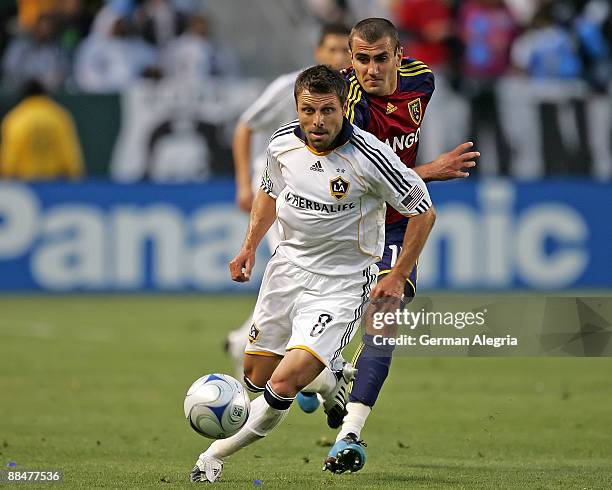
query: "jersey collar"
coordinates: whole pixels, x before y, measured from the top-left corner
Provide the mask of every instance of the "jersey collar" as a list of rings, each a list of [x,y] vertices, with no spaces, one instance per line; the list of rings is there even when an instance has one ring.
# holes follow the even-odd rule
[[[323,152],[319,152],[314,149],[309,145],[303,132],[299,125],[295,128],[294,133],[305,145],[309,151],[319,156],[323,156],[328,154],[347,143],[350,139],[353,133],[353,125],[343,116],[343,123],[340,132],[329,150]]]

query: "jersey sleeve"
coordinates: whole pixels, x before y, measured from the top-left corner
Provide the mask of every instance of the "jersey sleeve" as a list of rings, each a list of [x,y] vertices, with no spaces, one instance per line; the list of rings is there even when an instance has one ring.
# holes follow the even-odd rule
[[[435,89],[435,77],[433,71],[425,64],[420,61],[405,57],[402,61],[402,66],[398,69],[401,90],[410,92],[419,91],[429,100],[432,96]]]
[[[435,76],[433,72],[429,72],[431,73],[426,73],[423,82],[424,91],[425,91],[429,99],[432,97],[435,89]]]
[[[373,138],[367,138],[357,135],[355,143],[369,162],[365,167],[365,175],[373,193],[381,197],[401,214],[408,217],[424,213],[431,207],[431,199],[427,188],[424,182],[415,171],[404,165],[396,154],[384,144]]]
[[[240,120],[255,131],[263,130],[275,121],[283,112],[289,103],[293,103],[293,89],[294,81],[291,76],[285,75],[273,81],[246,111],[241,115]]]
[[[369,123],[370,115],[366,96],[358,82],[356,77],[353,73],[347,80],[349,87],[346,110],[346,116],[349,121],[360,129],[366,129]]]
[[[281,172],[280,166],[277,159],[272,154],[269,147],[268,149],[267,154],[267,163],[262,175],[261,186],[260,184],[261,189],[274,199],[277,199],[280,193],[286,185]]]

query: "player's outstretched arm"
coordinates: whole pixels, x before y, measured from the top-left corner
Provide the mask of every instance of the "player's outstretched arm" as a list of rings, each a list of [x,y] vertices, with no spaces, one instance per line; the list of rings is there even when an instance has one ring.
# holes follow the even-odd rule
[[[426,182],[431,181],[442,181],[469,177],[469,173],[467,170],[476,166],[475,158],[480,157],[480,153],[476,151],[469,151],[473,146],[473,142],[465,142],[448,153],[444,153],[431,162],[419,166],[414,169],[419,176]]]
[[[241,210],[250,213],[254,198],[251,185],[250,164],[250,150],[252,131],[250,127],[242,121],[238,121],[234,131],[232,149],[235,171],[236,193],[236,203]]]
[[[406,281],[416,262],[428,238],[434,223],[436,215],[432,205],[426,212],[410,217],[403,241],[402,250],[397,260],[395,265],[389,273],[383,277],[373,289],[370,296],[372,299],[382,297],[394,297],[401,298],[403,294]]]
[[[251,272],[255,262],[255,255],[257,247],[276,218],[276,204],[275,199],[260,189],[255,198],[251,211],[250,219],[245,239],[241,249],[234,259],[229,263],[229,267],[232,280],[239,282],[246,282],[250,280]]]

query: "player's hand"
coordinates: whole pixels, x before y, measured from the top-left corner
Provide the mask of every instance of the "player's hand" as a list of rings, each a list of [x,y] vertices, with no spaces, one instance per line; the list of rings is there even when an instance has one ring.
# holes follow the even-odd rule
[[[401,299],[404,293],[405,281],[404,277],[400,274],[392,271],[381,278],[371,292],[370,297],[371,300],[388,297]]]
[[[254,195],[250,185],[239,186],[236,193],[236,203],[240,210],[247,213],[250,213],[252,205],[254,199]]]
[[[442,181],[469,177],[470,173],[467,170],[476,166],[475,158],[480,157],[480,153],[476,151],[469,151],[473,146],[473,142],[467,142],[458,146],[450,152],[442,154],[429,164],[427,170],[426,180],[433,181]]]
[[[229,267],[232,280],[238,282],[247,282],[250,280],[251,272],[255,263],[255,250],[242,248],[233,260],[229,263]]]

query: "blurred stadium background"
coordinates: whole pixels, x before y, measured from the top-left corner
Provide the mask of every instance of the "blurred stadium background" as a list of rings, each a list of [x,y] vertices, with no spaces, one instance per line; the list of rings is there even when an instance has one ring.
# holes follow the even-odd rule
[[[424,162],[470,138],[482,153],[478,168],[468,181],[430,185],[439,218],[420,263],[420,290],[448,293],[609,294],[612,289],[612,219],[612,117],[610,91],[612,56],[612,11],[607,0],[63,0],[0,1],[0,116],[3,120],[0,147],[0,380],[3,414],[0,420],[0,458],[27,468],[62,468],[71,486],[146,486],[181,482],[203,443],[181,419],[182,397],[190,382],[208,371],[234,372],[221,348],[227,332],[244,321],[252,307],[267,254],[263,246],[254,280],[246,286],[231,283],[226,266],[243,239],[247,217],[236,207],[231,142],[236,120],[272,79],[312,63],[312,50],[324,21],[351,24],[367,16],[392,18],[400,28],[406,53],[427,63],[436,73],[437,88],[420,134],[420,162]],[[398,359],[367,431],[370,463],[358,478],[366,486],[493,488],[610,488],[612,390],[608,360],[550,359]],[[271,489],[296,485],[354,487],[354,483],[315,473],[333,432],[293,410],[284,429],[262,445],[239,454],[226,476],[231,487],[260,475]],[[14,122],[14,110],[56,119],[60,130],[54,143]],[[23,92],[38,93],[42,84],[56,105],[40,95],[33,106]],[[282,451],[285,465],[259,451]],[[49,172],[48,162],[59,162],[62,171]],[[397,423],[398,407],[408,415]]]
[[[64,151],[38,137],[27,143],[7,117],[3,120],[0,201],[0,291],[88,292],[195,291],[214,293],[257,288],[257,279],[246,287],[231,284],[226,264],[240,244],[247,219],[234,204],[231,140],[235,121],[271,80],[283,73],[309,65],[322,21],[350,24],[371,15],[391,17],[400,28],[406,52],[430,65],[436,73],[437,89],[420,135],[420,161],[426,161],[470,138],[483,155],[471,180],[430,186],[441,216],[421,261],[420,290],[528,290],[555,291],[605,289],[612,287],[612,264],[609,253],[612,225],[606,215],[612,203],[612,120],[609,90],[611,69],[611,15],[609,2],[598,0],[352,0],[253,1],[143,0],[23,0],[2,2],[0,117],[9,114],[22,101],[24,84],[37,79],[69,114],[60,130]],[[54,172],[15,156],[27,146],[44,160],[65,159],[63,170]],[[266,259],[263,253],[257,278]]]

